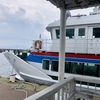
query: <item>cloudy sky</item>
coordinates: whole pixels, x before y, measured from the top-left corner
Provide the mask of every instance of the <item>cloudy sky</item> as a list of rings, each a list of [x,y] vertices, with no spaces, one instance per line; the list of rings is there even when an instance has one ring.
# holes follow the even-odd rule
[[[50,33],[45,30],[47,29],[45,29],[48,24],[54,21],[59,19],[61,17],[59,16],[60,12],[58,8],[57,8],[48,1],[46,0],[0,0],[0,47],[3,46],[15,46],[17,47],[18,45],[31,47],[32,41],[32,40],[39,39],[39,35],[41,34],[41,38],[44,39],[50,39]],[[87,13],[92,12],[92,9],[90,7],[89,9],[79,10],[75,10],[71,11],[72,16],[73,15],[80,14],[89,14]]]

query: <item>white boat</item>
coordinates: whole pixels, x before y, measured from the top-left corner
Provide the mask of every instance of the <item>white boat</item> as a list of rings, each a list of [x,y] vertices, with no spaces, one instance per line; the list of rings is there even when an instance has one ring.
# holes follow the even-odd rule
[[[94,13],[89,13],[91,14],[87,16],[85,15],[81,15],[73,16],[68,18],[66,24],[66,37],[65,56],[65,78],[70,76],[72,75],[76,76],[79,75],[83,76],[100,77],[100,16],[99,12],[92,12]],[[59,30],[60,26],[60,21],[58,20],[48,25],[46,28],[50,33],[51,35],[51,40],[41,40],[43,39],[33,41],[33,50],[32,50],[27,58],[27,63],[21,60],[13,54],[7,53],[3,53],[13,66],[16,71],[21,75],[21,77],[28,81],[33,81],[38,83],[45,84],[45,83],[50,85],[56,82],[58,82],[54,80],[58,80],[58,71],[59,51],[59,42],[60,34]],[[49,84],[50,81],[51,83]]]

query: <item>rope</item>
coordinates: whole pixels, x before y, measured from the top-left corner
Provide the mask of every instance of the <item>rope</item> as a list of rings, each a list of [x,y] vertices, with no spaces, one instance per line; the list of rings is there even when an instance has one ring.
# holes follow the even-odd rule
[[[36,86],[35,88],[34,84],[28,82],[22,81],[20,81],[17,85],[12,87],[15,91],[25,92],[26,94],[26,99],[28,96],[28,92],[25,90],[23,89],[26,87],[24,83],[31,85],[32,85],[34,89],[33,88],[33,93],[36,93]]]
[[[12,87],[15,91],[25,92],[26,94],[26,99],[28,97],[28,93],[25,89],[24,91],[25,85],[24,83],[20,81],[17,85]]]
[[[30,85],[33,86],[33,93],[36,93],[36,87],[33,83],[25,82],[25,83]]]
[[[28,95],[28,93],[25,89],[24,91],[25,86],[26,88],[25,83],[30,85],[33,86],[33,91],[34,95],[36,92],[36,86],[32,83],[27,82],[23,81],[19,81],[17,85],[12,87],[15,91],[24,92],[25,92],[26,96],[27,99]],[[0,81],[0,85],[1,84],[5,82],[8,81],[7,78],[6,80]]]

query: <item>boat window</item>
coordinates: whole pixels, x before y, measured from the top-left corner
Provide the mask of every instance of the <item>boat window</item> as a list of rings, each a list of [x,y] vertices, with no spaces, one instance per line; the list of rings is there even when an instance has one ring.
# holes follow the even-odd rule
[[[74,74],[78,74],[82,75],[82,63],[71,63],[71,68],[70,72]]]
[[[97,64],[97,77],[100,77],[100,65]]]
[[[50,61],[48,60],[43,60],[42,67],[43,69],[48,70],[49,70]]]
[[[70,37],[70,39],[75,37],[74,34],[74,29],[66,29],[66,39],[69,39]],[[56,38],[59,39],[60,37],[60,30],[57,29],[56,32]]]
[[[96,73],[97,66],[94,64],[88,63],[90,64],[84,63],[84,73],[82,74],[90,76],[96,76],[96,75],[97,71]]]
[[[85,38],[85,28],[79,28],[78,33],[78,38]]]
[[[65,73],[70,73],[70,70],[71,62],[65,62]]]
[[[51,68],[52,71],[54,71],[58,72],[58,63],[60,62],[56,61],[52,61]]]
[[[93,38],[100,38],[100,28],[99,27],[97,28],[93,28]]]
[[[56,30],[56,38],[59,39],[60,37],[60,31],[58,30]]]
[[[66,29],[66,38],[74,38],[74,29]]]
[[[58,80],[58,77],[56,76],[49,75],[52,79],[57,80]]]

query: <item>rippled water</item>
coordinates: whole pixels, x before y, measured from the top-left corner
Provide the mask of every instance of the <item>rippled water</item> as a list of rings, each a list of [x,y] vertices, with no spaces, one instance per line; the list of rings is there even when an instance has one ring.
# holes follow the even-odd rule
[[[13,71],[13,73],[16,73],[15,70],[14,71],[11,65],[2,53],[0,53],[0,76],[5,77],[9,77]]]

